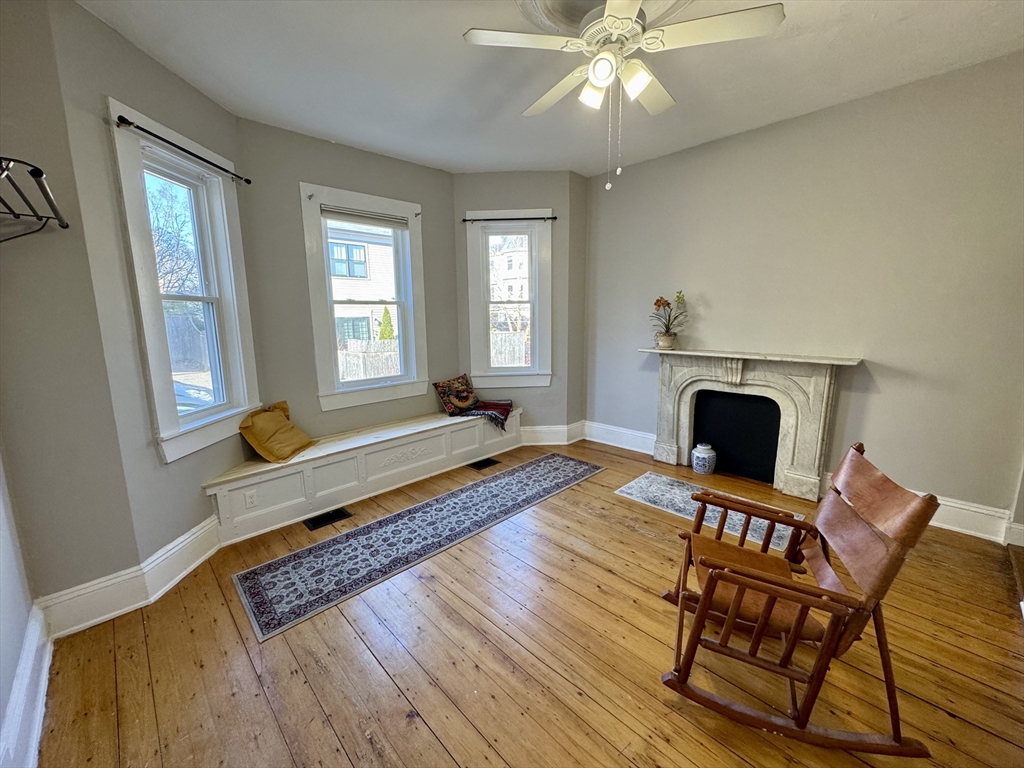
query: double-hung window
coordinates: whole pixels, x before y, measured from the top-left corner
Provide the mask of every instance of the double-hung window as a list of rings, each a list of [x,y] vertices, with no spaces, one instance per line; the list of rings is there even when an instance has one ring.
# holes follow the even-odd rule
[[[420,205],[304,183],[300,187],[306,245],[313,333],[321,408],[327,410],[425,394],[427,390],[425,319],[422,282],[422,249],[420,239]]]
[[[330,256],[331,277],[367,278],[366,244],[341,242],[328,239],[328,248]]]
[[[470,360],[472,377],[479,387],[516,387],[549,386],[551,374],[551,209],[534,210],[484,211],[467,211],[467,266],[470,319]]]
[[[202,162],[132,131],[114,128],[115,144],[126,216],[157,444],[167,463],[234,434],[246,412],[259,405],[234,183]],[[231,162],[111,100],[111,117],[121,114],[230,169]]]

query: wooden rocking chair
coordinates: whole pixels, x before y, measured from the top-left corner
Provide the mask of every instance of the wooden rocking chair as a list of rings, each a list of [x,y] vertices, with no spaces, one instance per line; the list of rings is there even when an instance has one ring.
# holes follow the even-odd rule
[[[685,697],[737,721],[823,747],[911,757],[931,756],[922,741],[902,737],[896,689],[880,602],[939,505],[934,495],[920,496],[897,485],[863,457],[863,444],[852,446],[832,477],[832,486],[818,506],[813,524],[797,519],[792,513],[770,506],[709,491],[692,495],[699,505],[692,531],[678,534],[684,539],[684,556],[676,586],[662,596],[680,607],[673,671],[664,674],[663,683]],[[810,716],[832,660],[843,655],[860,636],[870,619],[874,624],[891,721],[891,735],[843,731],[809,724]],[[727,699],[693,685],[689,678],[699,648],[787,678],[789,689],[789,718],[769,713]],[[744,517],[738,545],[722,540],[729,509]],[[852,596],[832,568],[830,552],[838,557],[864,595]],[[768,554],[772,538],[779,525],[793,529],[783,556]],[[754,518],[768,522],[759,551],[745,545]],[[793,657],[801,641],[817,648],[813,663],[805,670]],[[708,506],[722,508],[713,538],[701,533]],[[775,660],[760,655],[765,637],[781,638],[781,652]],[[806,573],[805,561],[818,585],[794,580],[791,573]],[[735,633],[750,637],[746,649],[729,644]],[[687,587],[690,567],[695,568],[699,591]],[[684,641],[684,613],[695,613],[690,630]],[[709,621],[721,626],[718,636],[703,634]],[[798,699],[797,683],[807,686]],[[810,611],[823,615],[824,626]]]

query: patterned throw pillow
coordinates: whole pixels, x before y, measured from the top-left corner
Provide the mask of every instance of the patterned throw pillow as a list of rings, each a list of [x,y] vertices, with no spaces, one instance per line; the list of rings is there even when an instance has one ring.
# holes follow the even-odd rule
[[[470,410],[480,402],[474,391],[467,374],[463,374],[453,379],[439,382],[433,384],[449,416],[455,416]]]

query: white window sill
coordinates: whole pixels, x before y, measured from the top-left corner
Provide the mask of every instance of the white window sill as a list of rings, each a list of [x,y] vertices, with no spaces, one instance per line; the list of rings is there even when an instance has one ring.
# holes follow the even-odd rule
[[[326,411],[422,395],[427,393],[428,385],[427,380],[416,380],[397,384],[378,385],[332,393],[319,395],[321,410]]]
[[[259,402],[217,413],[205,419],[186,424],[178,432],[159,436],[158,444],[164,463],[170,463],[238,433],[239,424],[249,412],[262,407]]]
[[[525,372],[523,373],[472,373],[472,379],[476,388],[484,389],[489,388],[547,387],[551,384],[551,373],[546,373]]]

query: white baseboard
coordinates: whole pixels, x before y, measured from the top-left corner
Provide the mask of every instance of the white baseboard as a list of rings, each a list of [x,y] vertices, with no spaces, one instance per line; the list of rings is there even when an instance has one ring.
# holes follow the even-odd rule
[[[656,436],[652,434],[610,425],[587,421],[584,422],[586,439],[624,449],[652,455]]]
[[[38,606],[33,606],[28,620],[6,711],[0,730],[0,768],[35,768],[38,760],[38,751],[43,725],[47,684],[53,645],[47,634],[46,620],[42,611]]]
[[[144,575],[150,602],[157,600],[173,587],[186,575],[216,552],[220,545],[218,520],[216,516],[211,516],[176,540],[156,552],[142,564],[141,569]]]
[[[932,520],[930,525],[1001,543],[1003,543],[1010,516],[1009,510],[1001,509],[944,497],[938,497],[940,506]]]
[[[219,546],[219,528],[216,516],[212,516],[152,555],[142,564],[70,589],[38,599],[35,604],[43,611],[50,638],[57,638],[85,629],[153,602],[165,593],[193,569],[216,551]]]
[[[567,445],[582,439],[590,440],[604,444],[645,453],[652,454],[655,439],[655,435],[619,427],[587,421],[580,421],[569,425],[551,426],[524,426],[520,428],[523,445],[533,446],[544,445]]]
[[[523,445],[535,446],[540,445],[566,445],[585,438],[585,421],[580,421],[569,425],[561,426],[525,426],[519,427]]]
[[[1024,546],[1024,524],[1008,522],[1006,526],[1003,537],[1002,544],[1009,545]]]

